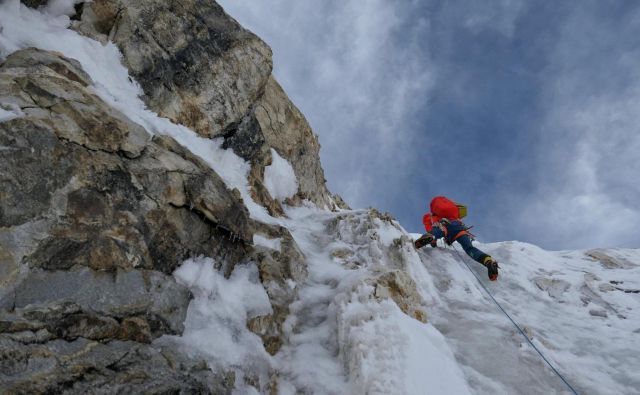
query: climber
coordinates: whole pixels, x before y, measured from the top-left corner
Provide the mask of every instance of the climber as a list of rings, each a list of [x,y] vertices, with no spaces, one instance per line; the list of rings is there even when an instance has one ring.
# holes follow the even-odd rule
[[[466,207],[457,204],[443,196],[438,196],[433,198],[430,204],[430,213],[423,215],[423,223],[425,227],[426,233],[416,240],[414,243],[416,250],[428,244],[436,248],[436,241],[442,237],[449,246],[456,240],[464,250],[471,258],[487,267],[488,271],[488,276],[491,281],[497,280],[499,267],[497,263],[493,258],[472,245],[472,239],[467,227],[459,218],[466,216]],[[461,206],[464,210],[461,214]]]

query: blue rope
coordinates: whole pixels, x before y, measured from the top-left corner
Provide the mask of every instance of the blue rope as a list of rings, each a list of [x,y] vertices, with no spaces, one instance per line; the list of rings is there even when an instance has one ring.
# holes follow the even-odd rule
[[[467,268],[473,275],[481,286],[506,317],[510,320],[531,346],[540,356],[547,364],[552,370],[566,385],[573,393],[573,394],[578,395],[578,393],[567,381],[542,353],[533,343],[521,328],[503,308],[493,296],[489,290],[485,286],[480,279],[476,274],[469,266],[464,259],[459,253],[455,246],[452,246],[455,252],[463,263]]]

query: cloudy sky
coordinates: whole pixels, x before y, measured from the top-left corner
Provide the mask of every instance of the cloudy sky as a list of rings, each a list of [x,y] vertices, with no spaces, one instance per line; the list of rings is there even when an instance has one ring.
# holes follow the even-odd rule
[[[609,247],[640,247],[640,4],[636,1],[536,1],[498,0],[490,2],[465,1],[311,0],[222,0],[223,7],[241,23],[264,39],[274,49],[274,73],[289,95],[305,115],[322,143],[321,157],[331,191],[341,194],[353,208],[372,206],[392,213],[408,231],[422,232],[421,218],[432,196],[443,194],[470,206],[468,221],[481,241],[522,240],[550,249]]]

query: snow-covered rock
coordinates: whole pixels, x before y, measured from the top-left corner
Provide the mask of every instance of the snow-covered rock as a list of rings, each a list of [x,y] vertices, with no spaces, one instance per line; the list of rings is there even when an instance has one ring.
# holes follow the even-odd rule
[[[635,394],[640,386],[640,362],[635,345],[639,334],[640,252],[636,250],[545,251],[526,243],[508,242],[481,246],[502,264],[498,282],[487,282],[484,268],[450,248],[414,250],[412,238],[390,215],[374,210],[352,210],[328,192],[318,157],[319,145],[308,124],[271,75],[270,48],[208,1],[54,0],[6,0],[0,4],[0,361],[0,393],[137,393],[146,391],[210,393],[451,394],[569,393],[569,388],[554,374],[487,294],[464,261],[539,349],[581,394]]]
[[[204,137],[224,137],[223,148],[232,148],[234,153],[251,163],[250,183],[253,198],[270,209],[272,214],[281,212],[281,208],[265,194],[262,185],[264,167],[269,163],[270,148],[274,148],[292,165],[300,183],[300,197],[331,208],[335,201],[325,186],[324,173],[320,164],[318,141],[303,115],[291,102],[271,74],[272,68],[271,50],[262,40],[230,18],[219,5],[212,1],[196,0],[176,1],[132,0],[98,0],[84,3],[71,27],[79,32],[102,42],[113,42],[122,53],[122,58],[130,74],[141,87],[145,104],[157,114],[189,128]]]
[[[298,192],[298,182],[291,164],[284,159],[273,149],[271,151],[272,163],[264,169],[264,183],[271,196],[275,199],[282,201],[286,199],[291,198]]]

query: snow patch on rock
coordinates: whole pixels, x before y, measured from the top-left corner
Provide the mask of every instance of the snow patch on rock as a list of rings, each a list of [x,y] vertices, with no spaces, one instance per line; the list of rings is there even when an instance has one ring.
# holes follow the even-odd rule
[[[272,164],[265,167],[264,174],[264,184],[272,198],[281,201],[294,196],[298,190],[298,182],[292,166],[288,161],[284,159],[272,148],[271,150],[272,160]]]
[[[274,250],[279,251],[281,250],[281,238],[271,239],[259,234],[254,234],[253,238],[253,242],[255,246],[263,247]]]
[[[241,375],[245,372],[250,371],[266,375],[265,366],[270,366],[270,357],[264,348],[260,337],[248,330],[246,322],[249,318],[272,313],[269,299],[259,280],[258,269],[254,264],[237,266],[227,280],[216,268],[214,260],[210,258],[195,258],[185,261],[173,274],[178,282],[189,287],[195,297],[189,304],[183,336],[165,336],[165,341],[172,340],[182,344],[189,353],[205,356],[212,366],[235,369],[237,374]]]

